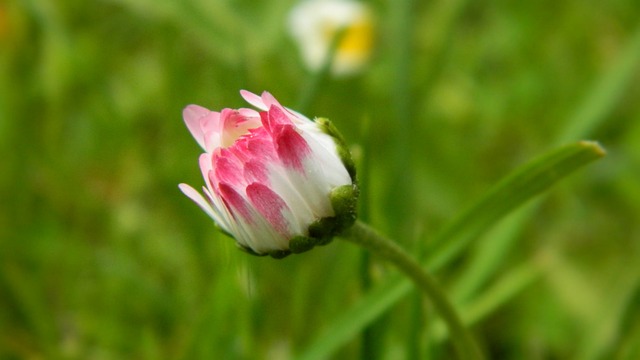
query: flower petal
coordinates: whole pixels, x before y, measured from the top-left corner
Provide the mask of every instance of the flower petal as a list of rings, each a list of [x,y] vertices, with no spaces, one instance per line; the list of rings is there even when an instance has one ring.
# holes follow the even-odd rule
[[[246,246],[248,246],[258,253],[265,253],[274,250],[284,250],[288,249],[288,239],[278,234],[275,230],[263,217],[260,213],[256,211],[246,199],[230,185],[225,183],[220,183],[220,191],[224,202],[236,222],[234,234],[237,241]]]
[[[277,101],[273,95],[266,91],[264,91],[261,95],[262,100],[265,106],[265,110],[269,109],[275,106],[279,108],[284,109],[284,107]]]
[[[204,133],[200,125],[200,120],[204,117],[208,115],[211,111],[203,107],[196,105],[189,105],[183,109],[183,118],[189,130],[192,135],[203,149],[205,148]]]
[[[268,108],[265,104],[261,97],[253,93],[246,90],[240,90],[240,93],[243,98],[250,104],[255,107],[261,110],[265,110],[265,112]]]
[[[215,155],[213,160],[215,163],[214,174],[215,178],[210,180],[214,184],[222,182],[231,184],[236,188],[242,187],[245,183],[243,165],[238,159],[233,156],[229,156],[230,152],[223,149],[219,155]]]
[[[216,215],[213,209],[207,200],[198,192],[194,188],[187,184],[181,183],[178,188],[188,197],[192,200],[214,220],[220,219]]]
[[[261,127],[261,122],[259,116],[251,116],[249,117],[245,116],[237,110],[228,109],[224,109],[221,113],[220,117],[222,125],[221,142],[221,146],[225,148],[230,147],[242,136],[248,134],[250,129]]]
[[[301,232],[306,232],[309,225],[319,217],[331,215],[328,211],[321,208],[324,206],[329,206],[325,196],[325,202],[319,202],[313,203],[311,199],[316,199],[317,195],[304,192],[306,189],[293,185],[297,181],[302,181],[307,182],[303,175],[287,169],[282,166],[271,166],[269,173],[269,187],[283,199],[290,210],[293,219],[291,223],[296,223],[298,227],[292,227],[292,229],[299,228]]]
[[[265,112],[260,112],[260,116],[264,127],[268,133],[272,136],[276,130],[279,126],[291,123],[288,119],[278,107],[274,107],[269,109],[269,111]]]
[[[209,174],[212,169],[212,158],[211,154],[207,153],[204,153],[200,155],[199,160],[199,166],[201,170],[202,174],[203,177],[208,188],[212,189],[212,185],[211,182],[209,178]]]
[[[278,132],[274,137],[275,148],[280,159],[285,166],[296,170],[303,174],[304,171],[304,159],[310,154],[310,149],[307,143],[301,135],[296,131],[294,126],[291,125],[281,126]]]
[[[287,219],[285,215],[290,215],[290,211],[287,205],[279,195],[265,185],[258,183],[253,183],[246,188],[247,195],[253,205],[258,211],[280,235],[286,238],[291,237],[291,233],[289,227]]]
[[[261,161],[255,160],[251,160],[245,164],[244,171],[245,182],[249,183],[258,182],[264,184],[269,184],[269,172],[265,163]]]
[[[251,136],[247,138],[246,146],[247,150],[252,158],[260,159],[261,161],[268,162],[275,161],[277,158],[277,154],[274,147],[273,140],[264,128],[254,130]]]
[[[349,184],[353,181],[350,176],[338,154],[335,140],[328,135],[320,131],[314,130],[312,131],[305,131],[302,135],[311,149],[312,158],[310,162],[318,165],[321,170],[319,177],[333,187]]]

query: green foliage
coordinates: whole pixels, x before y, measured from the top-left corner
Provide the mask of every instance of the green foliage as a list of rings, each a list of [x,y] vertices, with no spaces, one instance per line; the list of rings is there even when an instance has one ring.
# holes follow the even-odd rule
[[[191,102],[214,109],[244,106],[237,90],[269,91],[290,108],[303,99],[307,117],[328,117],[354,149],[361,190],[361,206],[368,222],[423,258],[433,259],[442,247],[455,246],[441,234],[479,230],[437,268],[436,277],[448,291],[490,358],[635,359],[640,352],[638,314],[640,227],[640,30],[637,25],[640,3],[631,0],[595,1],[371,1],[377,16],[377,48],[370,67],[358,77],[322,80],[306,72],[286,31],[286,15],[294,0],[78,1],[26,0],[0,3],[0,249],[0,358],[185,358],[291,358],[322,338],[341,345],[330,357],[355,358],[360,352],[362,326],[345,331],[335,324],[346,319],[374,325],[380,358],[399,358],[410,353],[449,359],[446,331],[428,307],[422,312],[397,291],[396,272],[375,261],[369,267],[373,287],[365,289],[360,275],[361,251],[338,241],[280,261],[246,255],[212,225],[209,219],[177,190],[177,183],[202,184],[196,161],[200,151],[181,121],[181,109]],[[515,168],[560,145],[586,139],[599,140],[609,156],[559,184],[527,206],[486,223],[475,216],[451,229],[447,225]]]

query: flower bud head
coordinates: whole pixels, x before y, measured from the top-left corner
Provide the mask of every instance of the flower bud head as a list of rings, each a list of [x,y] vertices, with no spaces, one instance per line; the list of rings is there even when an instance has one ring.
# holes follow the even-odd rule
[[[304,116],[281,105],[271,94],[265,92],[260,96],[241,90],[242,98],[258,109],[224,109],[218,113],[196,105],[186,107],[183,114],[186,125],[196,140],[205,151],[199,161],[205,184],[202,195],[189,185],[180,184],[180,189],[209,215],[222,231],[232,236],[241,248],[254,255],[270,255],[275,258],[285,257],[291,253],[299,253],[329,242],[333,236],[352,225],[355,220],[358,193],[353,162],[341,136],[327,119],[310,120]]]

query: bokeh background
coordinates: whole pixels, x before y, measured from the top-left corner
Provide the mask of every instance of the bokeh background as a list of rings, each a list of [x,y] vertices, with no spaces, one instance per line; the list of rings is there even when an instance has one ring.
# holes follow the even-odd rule
[[[463,312],[497,283],[505,289],[498,301],[488,301],[471,328],[490,357],[505,359],[635,359],[640,355],[640,3],[634,0],[478,1],[368,1],[375,18],[375,39],[369,66],[354,76],[319,79],[307,70],[287,29],[287,16],[296,1],[210,0],[8,0],[0,4],[0,359],[288,359],[300,354],[375,285],[395,271],[342,241],[282,260],[253,257],[236,250],[233,241],[215,232],[209,218],[177,190],[177,183],[202,184],[196,161],[200,151],[183,124],[180,110],[191,102],[215,109],[244,106],[237,90],[270,91],[287,107],[303,106],[306,115],[329,117],[345,135],[363,172],[363,218],[410,250],[421,251],[445,224],[514,168],[561,144],[586,138],[601,141],[609,156],[577,173],[502,222],[435,274]],[[367,335],[350,337],[329,357],[398,359],[418,357],[451,358],[448,344],[434,340],[432,326],[437,316],[415,293],[404,298],[375,320]],[[510,277],[525,264],[527,280]],[[482,276],[473,278],[479,262],[484,264]],[[307,105],[301,96],[314,90]]]

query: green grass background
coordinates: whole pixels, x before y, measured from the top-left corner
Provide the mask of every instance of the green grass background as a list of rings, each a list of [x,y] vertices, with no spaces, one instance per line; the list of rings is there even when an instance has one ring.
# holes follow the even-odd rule
[[[237,90],[268,91],[294,109],[312,82],[286,29],[286,17],[293,0],[113,0],[91,1],[12,0],[0,2],[0,350],[2,359],[288,359],[305,352],[318,336],[367,294],[367,282],[379,283],[395,271],[374,258],[363,276],[363,253],[350,244],[335,240],[331,245],[282,260],[252,257],[236,250],[233,241],[215,232],[209,218],[177,190],[177,183],[202,184],[196,161],[200,151],[183,124],[180,110],[191,102],[215,109],[244,106]],[[633,0],[499,1],[388,1],[370,1],[376,14],[376,48],[370,67],[358,77],[323,80],[304,113],[330,118],[347,138],[361,167],[363,218],[416,254],[425,250],[439,229],[515,167],[563,143],[585,138],[599,140],[609,150],[606,158],[571,177],[527,207],[515,212],[435,273],[463,313],[477,313],[472,330],[491,359],[640,359],[640,3]],[[430,305],[414,294],[403,299],[377,319],[365,340],[359,335],[347,339],[331,358],[377,357],[383,359],[452,357]]]

